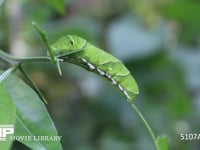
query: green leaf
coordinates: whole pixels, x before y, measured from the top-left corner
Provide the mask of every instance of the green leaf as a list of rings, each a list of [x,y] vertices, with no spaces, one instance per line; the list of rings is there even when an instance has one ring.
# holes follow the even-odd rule
[[[2,125],[14,125],[15,119],[15,109],[14,104],[12,98],[9,94],[7,90],[1,82],[0,84],[0,127],[2,130]],[[6,136],[6,141],[1,141],[0,139],[0,148],[4,150],[9,150],[11,146],[12,142],[12,141],[9,136],[13,135],[11,134],[10,134]],[[1,134],[3,132],[0,132],[0,136]],[[0,137],[2,137],[1,135]]]
[[[9,68],[1,74],[0,75],[0,82],[1,82],[7,78],[10,74],[16,70],[16,66],[12,66],[14,67]]]
[[[156,142],[159,149],[157,150],[168,150],[168,144],[167,137],[165,136],[161,136],[163,137],[158,137]]]
[[[15,132],[15,136],[22,136],[31,137],[31,140],[17,140],[20,142],[24,144],[33,149],[38,149],[36,150],[45,149],[51,149],[62,150],[62,147],[59,140],[55,141],[48,140],[48,141],[37,140],[35,139],[39,136],[53,137],[57,136],[57,132],[53,122],[50,117],[48,112],[47,111],[45,106],[35,92],[19,78],[13,75],[11,75],[4,81],[5,85],[8,89],[14,100],[15,105],[16,109],[16,115]]]
[[[44,1],[56,9],[59,13],[63,14],[65,10],[65,7],[64,0],[44,0]]]

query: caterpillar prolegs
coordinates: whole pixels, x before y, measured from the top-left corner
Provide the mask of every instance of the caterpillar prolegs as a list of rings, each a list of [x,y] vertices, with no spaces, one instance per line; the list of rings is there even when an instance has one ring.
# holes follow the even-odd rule
[[[54,44],[51,45],[51,48],[54,55],[58,57],[60,56],[65,57],[73,63],[83,66],[89,70],[98,74],[104,77],[108,80],[117,88],[120,93],[126,97],[129,102],[132,102],[137,94],[139,94],[139,91],[138,86],[136,82],[132,76],[129,71],[121,61],[108,53],[100,49],[89,43],[84,39],[74,35],[69,35],[61,38]]]

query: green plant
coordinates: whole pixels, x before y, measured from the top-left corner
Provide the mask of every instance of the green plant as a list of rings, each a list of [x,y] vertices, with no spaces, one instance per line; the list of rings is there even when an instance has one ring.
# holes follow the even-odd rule
[[[0,106],[7,107],[7,105],[11,105],[8,108],[10,112],[10,118],[12,118],[5,123],[10,124],[15,124],[15,131],[14,135],[25,136],[38,136],[42,135],[51,136],[57,136],[57,132],[53,123],[43,103],[39,99],[40,97],[46,104],[47,102],[37,87],[29,76],[24,69],[23,66],[24,63],[32,63],[40,61],[45,61],[55,63],[61,76],[62,73],[60,65],[62,61],[76,64],[90,71],[92,71],[102,76],[111,81],[114,87],[116,87],[128,100],[128,101],[139,116],[145,125],[149,132],[155,144],[156,150],[167,150],[167,139],[165,136],[156,138],[152,130],[147,122],[137,107],[132,103],[135,97],[139,92],[137,84],[133,78],[130,73],[120,60],[98,48],[90,44],[85,40],[79,37],[75,36],[68,35],[61,38],[54,44],[50,45],[47,37],[44,31],[43,31],[33,22],[34,27],[39,33],[47,48],[48,52],[50,56],[33,57],[17,58],[10,55],[0,50],[0,58],[5,62],[11,65],[11,67],[5,71],[1,73],[0,80],[1,84],[0,88],[0,92],[4,93],[6,94],[1,94],[1,104]],[[60,142],[29,141],[25,141],[22,143],[33,149],[38,149],[42,148],[49,149],[62,149]],[[17,69],[21,71],[21,72],[32,85],[33,90],[29,87],[20,79],[14,75],[10,75]],[[32,118],[28,118],[27,113],[35,114],[35,120]],[[8,149],[12,143],[10,142],[5,144],[3,148]],[[7,100],[14,103],[14,105],[8,104],[2,99],[9,99]],[[100,59],[92,59],[96,55],[101,55]],[[2,116],[0,122],[2,124],[6,116]],[[20,88],[23,92],[23,94],[18,94],[17,92]],[[5,112],[2,112],[3,115]],[[36,96],[35,91],[37,94]]]

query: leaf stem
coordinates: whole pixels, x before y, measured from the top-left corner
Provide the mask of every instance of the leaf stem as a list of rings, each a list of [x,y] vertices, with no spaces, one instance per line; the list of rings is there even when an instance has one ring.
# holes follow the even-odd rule
[[[141,119],[144,124],[146,127],[148,131],[152,138],[157,150],[159,150],[156,140],[156,138],[153,131],[148,123],[142,114],[136,106],[137,105],[131,104],[132,107],[136,112]]]
[[[23,68],[22,65],[19,65],[19,69],[24,76],[25,76],[28,81],[32,86],[33,88],[36,92],[40,98],[42,100],[43,100],[44,103],[47,104],[47,101],[43,95],[40,91],[35,83],[34,81],[33,83],[33,80],[31,78],[26,72]]]

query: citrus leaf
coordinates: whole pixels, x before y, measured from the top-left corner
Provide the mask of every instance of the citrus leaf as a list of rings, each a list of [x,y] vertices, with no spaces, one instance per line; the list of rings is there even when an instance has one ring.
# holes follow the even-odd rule
[[[14,67],[9,68],[1,74],[0,75],[0,82],[1,82],[7,78],[10,74],[16,70],[16,66],[12,66]]]
[[[65,7],[64,8],[65,4],[64,6],[64,0],[44,0],[44,1],[53,7],[60,13],[62,13],[60,14],[64,13]]]
[[[7,90],[1,82],[0,84],[0,128],[1,130],[7,126],[4,125],[14,125],[15,119],[15,109],[14,104],[12,98]],[[2,141],[3,135],[1,133],[3,133],[3,131],[0,132],[0,148],[4,150],[9,150],[11,146],[12,142],[11,138],[9,136],[13,135],[12,134],[8,134],[6,137],[5,141]],[[14,133],[14,126],[11,130],[13,129],[13,131],[10,131]]]
[[[47,111],[45,106],[40,99],[36,93],[27,85],[20,79],[14,75],[10,75],[6,80],[4,80],[5,85],[8,89],[13,98],[16,109],[16,115],[15,132],[14,136],[24,136],[32,138],[29,140],[18,139],[18,141],[24,144],[33,149],[42,150],[51,149],[62,150],[62,147],[58,138],[56,129],[53,122],[50,117],[48,112]],[[41,137],[47,138],[49,139],[45,140],[39,139],[37,138],[43,138]],[[48,138],[56,138],[53,142],[52,139]]]

